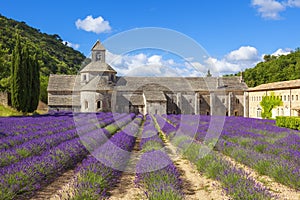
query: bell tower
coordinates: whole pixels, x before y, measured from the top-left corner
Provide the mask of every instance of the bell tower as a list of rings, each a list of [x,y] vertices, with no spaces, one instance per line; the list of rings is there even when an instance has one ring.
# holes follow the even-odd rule
[[[97,41],[94,45],[92,49],[92,62],[98,62],[105,63],[105,52],[106,50],[99,40],[97,40]]]

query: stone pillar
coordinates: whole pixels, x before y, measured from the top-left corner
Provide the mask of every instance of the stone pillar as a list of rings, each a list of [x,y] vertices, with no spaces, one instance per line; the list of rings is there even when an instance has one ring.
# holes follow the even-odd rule
[[[244,117],[249,117],[249,101],[248,94],[249,96],[248,92],[245,91],[244,94],[244,100],[243,104],[244,108]]]
[[[179,108],[181,113],[182,113],[182,99],[180,91],[178,94],[177,92],[177,99],[176,97],[177,102],[176,103],[178,107]]]
[[[214,112],[216,108],[215,107],[215,96],[214,92],[210,92],[210,115],[214,115],[216,113]]]
[[[200,108],[199,103],[199,93],[195,92],[195,97],[194,102],[195,100],[194,111],[195,115],[198,115],[200,113],[200,109],[199,106]]]
[[[231,116],[232,104],[231,99],[233,95],[232,92],[229,92],[228,95],[228,116]]]

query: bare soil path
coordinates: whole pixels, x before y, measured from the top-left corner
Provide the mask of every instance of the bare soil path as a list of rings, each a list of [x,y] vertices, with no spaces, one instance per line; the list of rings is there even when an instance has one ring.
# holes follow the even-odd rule
[[[223,154],[222,153],[222,158],[223,158],[231,163],[237,167],[242,169],[246,172],[256,181],[261,184],[265,186],[269,189],[269,191],[275,195],[277,195],[280,200],[300,200],[300,191],[295,191],[297,190],[288,187],[277,182],[271,178],[267,176],[263,176],[258,174],[256,171],[245,165],[238,162],[232,158]]]
[[[36,193],[34,197],[31,198],[31,200],[44,200],[48,199],[55,200],[65,200],[70,199],[74,191],[74,189],[73,185],[75,177],[75,173],[74,169],[72,169],[67,171],[60,176],[54,181],[47,186]]]
[[[183,191],[186,200],[229,200],[230,198],[223,191],[221,187],[220,183],[214,180],[207,178],[199,173],[194,164],[177,154],[176,156],[176,148],[170,143],[165,139],[166,152],[167,152],[181,174],[181,178],[183,182]]]
[[[130,158],[128,166],[127,165],[128,170],[125,170],[122,175],[118,183],[114,189],[110,192],[110,197],[107,199],[112,200],[134,200],[147,199],[145,195],[141,189],[136,187],[134,182],[135,178],[135,173],[131,171],[137,167],[135,167],[139,159],[139,157],[137,157],[137,153],[139,150],[140,143],[140,139],[138,136]]]

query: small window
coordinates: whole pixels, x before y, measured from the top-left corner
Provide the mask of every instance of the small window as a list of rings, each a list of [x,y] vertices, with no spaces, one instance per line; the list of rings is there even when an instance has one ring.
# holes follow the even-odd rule
[[[284,95],[284,101],[286,101],[286,95]]]
[[[225,98],[222,98],[222,103],[225,103]]]
[[[84,103],[85,109],[88,109],[88,101],[85,101]]]
[[[239,116],[239,115],[238,111],[235,111],[234,114],[234,116]]]
[[[97,101],[97,109],[100,109],[101,107],[101,101]]]
[[[189,103],[192,103],[192,99],[191,100],[190,98]]]
[[[236,104],[239,104],[240,103],[239,99],[236,99]]]
[[[298,95],[296,95],[296,101],[298,101]]]
[[[87,78],[86,75],[83,75],[83,81],[86,81]]]
[[[288,95],[288,101],[290,101],[290,95]]]
[[[261,108],[258,108],[257,111],[257,117],[261,118],[259,117],[261,117],[261,112],[262,112]]]
[[[294,95],[292,95],[292,101],[294,101]]]
[[[282,94],[280,97],[280,100],[282,100]]]
[[[101,54],[96,54],[96,61],[101,61],[101,56],[102,58]]]

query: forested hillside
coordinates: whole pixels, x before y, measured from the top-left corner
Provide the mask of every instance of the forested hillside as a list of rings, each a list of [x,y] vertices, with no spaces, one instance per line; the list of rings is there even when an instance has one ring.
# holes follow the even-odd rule
[[[1,15],[0,16],[0,91],[9,91],[9,82],[11,59],[11,55],[15,45],[16,33],[19,33],[21,37],[21,43],[24,44],[26,43],[32,51],[38,53],[37,57],[39,62],[41,77],[41,98],[45,103],[47,100],[47,95],[46,90],[48,82],[48,78],[49,74],[76,74],[81,65],[82,61],[86,58],[83,54],[64,44],[62,40],[58,34],[50,35],[45,33],[41,33],[40,30],[33,28],[29,26],[24,22],[18,22],[12,19],[9,19]]]
[[[244,79],[248,86],[249,87],[254,87],[261,84],[280,81],[292,80],[296,79],[300,79],[300,49],[299,49],[287,55],[282,55],[278,57],[268,55],[264,56],[264,62],[259,63],[253,68],[246,69],[244,73]]]

